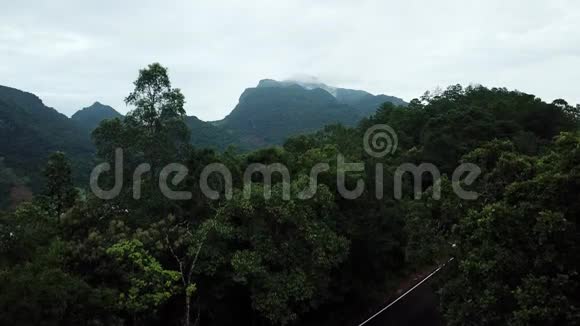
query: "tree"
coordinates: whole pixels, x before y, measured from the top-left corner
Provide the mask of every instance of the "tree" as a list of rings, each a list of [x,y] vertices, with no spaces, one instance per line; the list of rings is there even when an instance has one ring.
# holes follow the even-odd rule
[[[135,109],[126,116],[132,121],[144,126],[155,134],[167,127],[167,123],[173,120],[183,118],[185,111],[183,107],[185,102],[184,97],[179,89],[171,88],[171,84],[168,76],[167,69],[158,63],[152,63],[145,69],[140,70],[138,79],[134,82],[135,90],[124,100],[129,105],[134,105]]]
[[[0,219],[0,324],[31,325],[57,325],[102,324],[118,325],[119,320],[109,308],[110,291],[103,291],[86,283],[86,276],[71,271],[69,264],[74,256],[70,256],[71,248],[67,241],[58,238],[65,236],[59,231],[60,226],[44,207],[35,203],[27,203],[18,207],[15,212]]]
[[[132,184],[134,180],[133,175],[137,167],[143,164],[150,164],[150,169],[142,174],[142,196],[139,202],[133,201],[133,187],[124,187],[117,199],[118,203],[134,211],[143,211],[143,215],[152,215],[157,211],[162,216],[166,216],[174,205],[163,197],[158,186],[158,182],[161,169],[169,163],[180,162],[184,161],[191,150],[189,139],[189,132],[185,123],[184,97],[179,89],[171,87],[167,69],[159,64],[155,63],[141,70],[137,79],[134,83],[135,88],[126,98],[126,103],[134,108],[122,119],[105,120],[92,134],[99,157],[114,166],[115,151],[119,148],[123,150],[124,184]],[[103,183],[110,186],[114,183],[111,173],[103,177]]]
[[[46,189],[44,194],[46,198],[46,203],[48,206],[50,211],[60,220],[61,215],[68,209],[73,206],[78,195],[78,192],[73,184],[72,177],[72,171],[70,163],[64,153],[60,152],[55,152],[50,156],[44,171],[44,175],[46,180]]]
[[[441,294],[443,311],[450,325],[578,325],[580,301],[578,217],[580,213],[580,135],[569,105],[561,100],[548,105],[532,95],[500,89],[455,86],[413,102],[407,109],[386,104],[355,128],[333,125],[315,134],[298,136],[281,146],[242,154],[191,148],[175,126],[182,126],[183,104],[179,91],[171,88],[166,69],[155,63],[141,71],[127,102],[135,108],[126,118],[104,121],[94,133],[98,157],[112,164],[116,147],[124,150],[125,187],[119,197],[106,201],[93,196],[70,202],[60,195],[71,187],[66,158],[57,154],[50,164],[51,197],[18,206],[16,211],[0,215],[0,324],[89,325],[158,324],[211,325],[340,325],[350,323],[399,288],[409,277],[452,255],[457,258],[440,275],[446,276]],[[413,200],[410,189],[400,201],[393,198],[393,171],[402,163],[434,162],[442,169],[441,200],[430,198],[434,179],[425,176],[422,200]],[[209,163],[226,164],[233,177],[233,198],[210,200],[202,195],[199,175]],[[398,133],[398,151],[382,158],[368,157],[361,141],[368,128],[376,124],[388,124]],[[170,186],[175,190],[193,192],[191,200],[171,201],[158,192],[159,168],[171,162],[182,162],[190,171],[181,183]],[[247,165],[281,163],[287,166],[292,180],[285,180],[275,173],[269,200],[262,195],[265,177],[254,174],[252,190],[244,194],[241,180]],[[466,188],[479,192],[478,200],[466,201],[455,196],[449,174],[460,163],[477,163],[483,174]],[[346,189],[353,189],[361,179],[367,186],[357,199],[342,198],[337,183],[339,154],[348,162],[362,162],[366,170],[346,174]],[[134,200],[132,192],[133,171],[142,163],[152,163],[152,169],[143,174],[141,200]],[[328,163],[328,169],[318,175],[316,190],[308,200],[296,196],[311,185],[310,171],[318,163]],[[21,170],[10,161],[10,167],[0,172],[0,186],[9,187]],[[214,172],[208,179],[209,187],[223,195],[230,183]],[[374,171],[379,163],[384,167],[384,183]],[[290,184],[291,198],[284,195]],[[382,200],[375,197],[383,189]]]
[[[176,272],[163,269],[162,265],[147,251],[139,240],[133,239],[118,242],[106,250],[107,254],[112,257],[119,263],[119,267],[124,271],[123,278],[127,285],[120,294],[118,303],[121,309],[128,312],[132,315],[134,325],[137,325],[138,320],[137,315],[143,313],[150,313],[172,296],[175,289],[175,283],[179,278],[180,275]]]
[[[90,294],[90,289],[87,284],[77,277],[66,272],[63,268],[63,262],[65,258],[65,244],[57,240],[51,242],[45,247],[37,248],[32,260],[23,262],[0,270],[0,323],[7,325],[69,325],[83,323],[84,313],[90,306],[89,300]]]
[[[195,277],[204,271],[202,260],[205,259],[211,260],[210,265],[219,265],[219,260],[223,261],[223,254],[218,254],[212,257],[211,239],[216,236],[228,239],[231,235],[232,231],[230,226],[226,223],[224,223],[218,214],[214,217],[206,220],[198,224],[194,224],[186,220],[178,221],[175,216],[171,216],[152,225],[147,235],[150,239],[157,240],[156,246],[166,251],[177,265],[177,270],[174,272],[181,284],[180,291],[184,299],[182,324],[185,326],[191,326],[191,316],[192,298],[195,294],[198,288]],[[206,268],[205,271],[211,274],[215,267]],[[196,318],[199,318],[199,310]]]
[[[578,216],[580,209],[577,200],[579,178],[580,136],[565,132],[557,138],[550,152],[536,158],[532,158],[512,152],[509,147],[498,143],[476,150],[472,156],[488,163],[483,177],[486,203],[483,207],[470,210],[456,225],[454,235],[458,242],[457,267],[442,291],[444,311],[450,325],[463,325],[467,319],[474,325],[572,325],[580,322],[579,302],[580,280],[577,272],[579,267],[577,258],[580,248],[578,233]]]
[[[16,174],[13,169],[7,166],[3,157],[0,157],[0,209],[7,207],[10,203],[10,192],[12,188],[20,183],[20,179]]]
[[[331,273],[348,255],[349,241],[336,233],[332,226],[333,196],[325,186],[320,186],[313,199],[306,201],[297,200],[283,201],[283,184],[279,183],[273,186],[271,199],[264,199],[261,189],[254,186],[252,196],[247,200],[240,191],[224,206],[224,215],[234,227],[236,236],[233,255],[231,261],[235,281],[247,287],[251,294],[252,305],[269,323],[284,325],[297,321],[303,314],[320,305],[328,299]],[[294,191],[302,190],[303,184],[294,184]]]

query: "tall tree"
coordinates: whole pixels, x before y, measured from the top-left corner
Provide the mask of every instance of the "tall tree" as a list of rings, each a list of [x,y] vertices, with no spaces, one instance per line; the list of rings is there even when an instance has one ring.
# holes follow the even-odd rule
[[[113,166],[117,149],[123,149],[124,185],[131,185],[134,180],[133,174],[139,165],[145,163],[150,165],[150,170],[144,172],[140,177],[142,181],[141,198],[139,202],[132,201],[135,190],[131,187],[125,187],[117,200],[123,207],[132,206],[132,211],[141,211],[145,214],[152,215],[156,212],[160,212],[161,216],[167,216],[167,208],[175,204],[165,200],[158,188],[159,173],[164,166],[170,163],[183,161],[186,154],[190,151],[189,140],[189,132],[185,123],[184,96],[178,88],[172,88],[167,69],[158,63],[154,63],[139,71],[139,75],[134,84],[135,88],[125,99],[126,103],[134,108],[122,119],[105,120],[92,134],[97,148],[97,155]],[[112,186],[113,180],[103,180]],[[110,178],[113,174],[109,174],[102,179]]]
[[[143,125],[155,133],[159,132],[165,127],[167,122],[177,118],[182,118],[185,114],[184,106],[185,100],[183,95],[179,89],[171,87],[167,69],[158,63],[152,63],[145,69],[140,70],[138,79],[134,83],[135,89],[125,100],[126,104],[135,106],[135,109],[128,114],[129,118],[138,123]]]

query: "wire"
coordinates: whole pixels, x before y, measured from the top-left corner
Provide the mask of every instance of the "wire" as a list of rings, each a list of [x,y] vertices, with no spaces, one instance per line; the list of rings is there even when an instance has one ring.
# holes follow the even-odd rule
[[[362,326],[366,324],[379,315],[392,306],[422,284],[438,272],[447,264],[454,260],[454,256],[445,263],[440,266],[430,274],[417,284],[400,296],[385,307],[369,318],[357,326]]]

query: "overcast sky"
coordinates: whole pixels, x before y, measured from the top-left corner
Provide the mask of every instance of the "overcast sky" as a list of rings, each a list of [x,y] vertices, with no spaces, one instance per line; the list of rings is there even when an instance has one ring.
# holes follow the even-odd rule
[[[479,83],[489,86],[502,86],[535,94],[548,102],[561,97],[572,103],[580,103],[580,0],[556,0],[414,1],[328,1],[298,0],[186,1],[77,1],[2,0],[0,12],[0,84],[32,92],[41,97],[45,103],[68,115],[98,100],[124,113],[128,110],[122,100],[130,91],[139,69],[155,61],[168,67],[174,87],[181,88],[186,98],[188,114],[207,120],[221,119],[235,106],[242,91],[257,84],[263,78],[283,79],[298,75],[315,76],[329,85],[359,89],[401,97],[408,100],[419,96],[426,90],[458,83]]]

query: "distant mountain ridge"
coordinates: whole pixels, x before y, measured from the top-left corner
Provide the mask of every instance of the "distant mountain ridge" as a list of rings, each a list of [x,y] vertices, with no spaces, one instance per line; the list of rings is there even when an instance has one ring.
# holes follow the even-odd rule
[[[260,81],[256,87],[248,88],[241,94],[239,102],[229,115],[222,120],[213,122],[205,122],[193,116],[186,117],[185,122],[191,131],[191,143],[195,146],[201,148],[205,147],[220,150],[233,146],[245,151],[267,146],[281,144],[289,137],[300,134],[314,132],[329,124],[340,123],[346,125],[354,125],[374,112],[383,102],[391,102],[398,105],[407,105],[403,100],[385,95],[374,95],[364,91],[332,87],[321,83],[310,83],[265,79]],[[121,118],[124,116],[110,106],[97,102],[78,111],[70,118],[47,106],[36,95],[10,87],[0,86],[0,159],[4,158],[3,165],[13,169],[18,175],[30,177],[32,189],[38,189],[39,182],[43,167],[49,154],[55,151],[63,151],[70,157],[78,173],[77,180],[91,166],[95,149],[89,135],[104,119]]]
[[[278,81],[271,79],[262,79],[256,87],[247,88],[240,96],[238,105],[222,120],[211,122],[205,122],[194,116],[187,116],[185,121],[191,131],[191,143],[197,147],[206,147],[221,150],[231,146],[246,150],[283,143],[288,137],[318,130],[326,125],[338,123],[346,125],[354,125],[363,118],[372,115],[381,104],[388,102],[398,105],[407,106],[406,102],[399,98],[382,94],[374,95],[366,91],[335,87],[316,81],[302,81],[290,80]],[[120,118],[124,116],[111,107],[97,102],[76,112],[70,119],[89,134],[105,119]]]
[[[194,116],[185,116],[185,122],[191,132],[191,144],[199,148],[212,148],[220,151],[232,146],[244,151],[283,143],[288,137],[316,131],[329,124],[355,125],[363,118],[372,114],[383,102],[391,102],[398,105],[407,105],[400,99],[385,95],[374,95],[364,91],[336,88],[320,83],[304,83],[266,79],[260,81],[256,87],[246,89],[241,95],[237,106],[222,121],[206,122]],[[56,151],[64,151],[72,162],[77,184],[85,184],[90,170],[94,164],[94,148],[90,135],[104,119],[124,118],[117,110],[98,101],[78,111],[70,118],[47,106],[35,94],[0,85],[0,176],[9,174],[10,178],[0,178],[0,196],[7,198],[9,193],[15,193],[15,189],[21,192],[31,189],[34,193],[41,189],[43,168],[49,155]],[[0,205],[10,204],[9,200],[0,200]]]
[[[206,147],[219,150],[223,150],[230,145],[236,145],[243,148],[237,139],[220,128],[208,122],[203,121],[194,116],[185,116],[185,122],[191,132],[191,144],[197,147]],[[71,116],[71,120],[75,122],[80,128],[90,134],[103,120],[118,118],[123,118],[124,116],[113,108],[97,101],[90,106],[79,110]]]
[[[355,125],[363,118],[372,115],[384,102],[390,102],[396,105],[408,105],[402,99],[385,95],[374,95],[364,91],[332,87],[322,83],[307,83],[289,80],[285,81],[278,81],[270,79],[262,79],[255,88],[247,88],[240,97],[238,105],[222,120],[214,123],[227,131],[240,137],[241,142],[252,148],[280,144],[289,137],[294,135],[313,132],[329,124],[340,123],[346,125]]]
[[[234,109],[220,124],[222,128],[239,136],[242,142],[253,148],[282,143],[285,139],[292,135],[314,131],[326,124],[339,123],[351,125],[358,121],[357,115],[352,108],[338,103],[334,97],[327,92],[319,88],[308,90],[296,85],[285,87],[259,87],[246,89],[240,97],[238,105]]]
[[[402,99],[394,96],[390,96],[383,94],[375,95],[363,90],[350,89],[331,86],[316,80],[310,81],[286,80],[282,81],[278,81],[270,79],[264,79],[259,82],[258,87],[288,87],[292,85],[297,85],[307,89],[312,89],[319,88],[326,91],[336,98],[339,103],[351,105],[356,108],[362,109],[371,114],[383,103],[388,102],[401,106],[405,106],[409,104]]]
[[[3,157],[6,165],[11,168],[19,175],[29,177],[33,189],[38,188],[42,169],[50,153],[57,151],[63,151],[73,160],[78,177],[87,169],[92,159],[93,146],[84,130],[70,119],[52,108],[45,106],[41,99],[33,94],[9,87],[0,86],[0,157]]]

